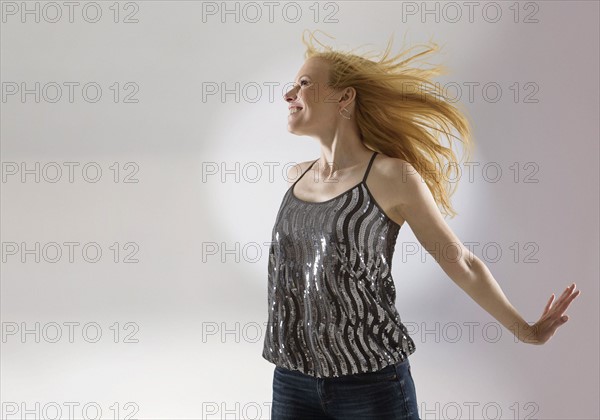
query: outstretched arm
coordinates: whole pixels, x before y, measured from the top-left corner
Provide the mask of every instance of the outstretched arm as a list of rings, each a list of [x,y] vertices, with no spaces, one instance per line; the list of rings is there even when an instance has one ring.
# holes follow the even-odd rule
[[[509,301],[485,264],[477,256],[469,255],[472,261],[469,265],[470,269],[457,279],[453,279],[468,295],[512,333],[521,341],[532,344],[543,344],[553,336],[557,328],[567,322],[568,318],[564,313],[572,301],[581,293],[578,289],[575,293],[575,283],[567,287],[557,302],[553,305],[554,293],[550,298],[539,320],[533,326],[527,323]]]
[[[543,311],[541,318],[533,325],[527,323],[509,301],[485,264],[465,247],[449,227],[441,214],[429,189],[420,174],[409,163],[395,158],[385,169],[385,176],[388,180],[395,201],[392,213],[400,215],[409,225],[422,246],[433,256],[446,274],[478,304],[521,341],[532,344],[543,344],[553,336],[557,328],[569,319],[564,313],[572,301],[581,293],[578,289],[575,293],[575,283],[568,287],[553,305],[554,293],[550,298]]]

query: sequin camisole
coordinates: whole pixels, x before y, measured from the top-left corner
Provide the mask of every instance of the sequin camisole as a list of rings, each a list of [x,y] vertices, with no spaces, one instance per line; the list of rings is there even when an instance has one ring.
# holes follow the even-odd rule
[[[311,164],[285,193],[272,232],[268,264],[268,322],[265,334],[262,357],[277,366],[319,378],[333,377],[378,371],[389,365],[402,361],[415,351],[415,345],[402,322],[395,306],[396,291],[391,273],[393,252],[400,226],[389,218],[374,199],[366,184],[367,177],[377,152],[374,151],[361,182],[338,196],[323,202],[310,202],[299,199],[293,193],[294,186],[318,159]]]

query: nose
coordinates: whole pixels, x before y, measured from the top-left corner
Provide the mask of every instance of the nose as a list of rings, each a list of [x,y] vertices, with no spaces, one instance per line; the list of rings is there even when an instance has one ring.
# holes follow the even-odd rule
[[[294,86],[294,87],[284,94],[284,100],[288,102],[294,101],[296,97],[296,93],[298,89],[298,86]]]

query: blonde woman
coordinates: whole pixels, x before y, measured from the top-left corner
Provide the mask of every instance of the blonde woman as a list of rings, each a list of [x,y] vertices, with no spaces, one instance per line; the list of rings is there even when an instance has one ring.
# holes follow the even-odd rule
[[[441,136],[450,140],[453,128],[460,136],[466,156],[471,152],[470,128],[464,113],[445,99],[439,88],[431,80],[442,68],[421,69],[409,65],[411,61],[438,48],[433,42],[425,51],[402,60],[412,48],[388,60],[390,43],[380,61],[326,48],[320,52],[302,37],[307,47],[304,64],[297,73],[293,87],[283,96],[289,108],[288,129],[291,133],[314,137],[320,144],[320,158],[300,164],[290,170],[287,179],[295,179],[285,194],[274,224],[268,267],[268,325],[262,356],[274,365],[272,419],[419,419],[416,392],[408,356],[417,350],[395,307],[396,292],[391,274],[392,255],[399,230],[406,221],[424,248],[434,257],[444,271],[462,290],[524,343],[543,344],[567,321],[566,308],[580,294],[572,283],[555,302],[552,294],[538,322],[530,326],[513,307],[484,263],[467,249],[447,225],[442,214],[456,215],[450,203],[450,182],[459,163],[454,152],[440,141]]]

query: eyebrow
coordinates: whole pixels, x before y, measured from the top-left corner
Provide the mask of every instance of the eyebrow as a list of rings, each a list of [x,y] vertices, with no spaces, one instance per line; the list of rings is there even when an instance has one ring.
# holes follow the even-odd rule
[[[307,77],[309,78],[311,77],[307,74],[304,74],[300,76],[297,78],[300,79],[303,77]]]

